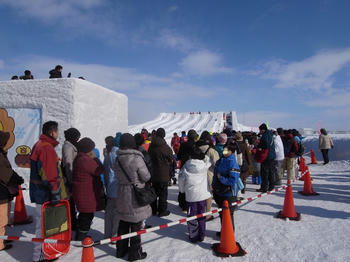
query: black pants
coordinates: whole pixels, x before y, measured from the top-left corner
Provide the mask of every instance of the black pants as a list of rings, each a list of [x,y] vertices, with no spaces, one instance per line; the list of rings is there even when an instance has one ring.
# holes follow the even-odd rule
[[[94,213],[82,213],[80,212],[78,216],[77,225],[77,233],[75,239],[79,241],[83,240],[87,234],[89,232],[92,221],[94,217]]]
[[[324,162],[326,165],[329,161],[328,153],[329,149],[321,149],[322,154],[324,161]]]
[[[223,201],[226,200],[228,201],[230,212],[233,229],[233,230],[235,229],[234,222],[234,211],[236,208],[236,206],[232,206],[231,204],[236,201],[237,201],[237,197],[227,197],[219,196],[215,194],[214,193],[213,197],[215,201],[219,208],[222,208],[223,206]],[[221,223],[222,221],[222,212],[219,212],[220,218]]]
[[[168,184],[158,183],[152,183],[152,185],[155,190],[155,192],[157,196],[157,200],[155,200],[151,205],[153,215],[154,214],[159,214],[164,212],[167,211],[167,206],[168,188]]]
[[[261,164],[261,179],[262,177],[261,190],[264,191],[270,191],[274,189],[275,179],[275,173],[277,172],[276,167],[276,161],[274,160],[267,160],[262,163]]]
[[[70,207],[71,223],[72,230],[75,231],[77,228],[77,214],[76,209],[75,202],[73,198],[74,197],[70,197],[69,201]]]
[[[142,253],[141,242],[141,236],[139,235],[128,239],[124,239],[119,241],[118,240],[116,244],[117,252],[117,257],[122,257],[128,253],[128,258],[129,260],[133,259],[138,258],[140,257]],[[120,220],[119,223],[118,231],[118,235],[128,234],[128,233],[137,231],[141,229],[142,225],[142,221],[135,223]],[[130,240],[130,245],[129,243]]]

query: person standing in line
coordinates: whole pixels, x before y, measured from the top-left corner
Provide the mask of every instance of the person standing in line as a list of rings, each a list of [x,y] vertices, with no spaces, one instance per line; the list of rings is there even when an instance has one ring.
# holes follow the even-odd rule
[[[242,164],[240,167],[240,177],[244,185],[244,187],[241,191],[242,194],[245,194],[246,186],[246,182],[247,178],[251,175],[249,168],[249,167],[251,164],[251,158],[247,144],[243,141],[243,137],[241,133],[240,132],[236,132],[235,137],[237,143],[242,153]]]
[[[220,158],[224,155],[222,154],[224,146],[226,143],[228,138],[226,133],[222,133],[220,134],[219,134],[217,138],[217,142],[215,148],[216,149],[218,153]]]
[[[104,168],[104,177],[106,192],[107,201],[105,210],[104,225],[104,238],[110,238],[116,236],[118,231],[118,226],[119,222],[117,218],[116,208],[117,204],[117,190],[118,182],[117,177],[114,171],[114,167],[116,162],[117,156],[117,152],[119,148],[115,144],[115,140],[113,136],[109,136],[105,138],[106,145],[106,149],[105,153],[106,153],[103,164]]]
[[[285,170],[287,170],[287,180],[291,180],[295,179],[295,153],[298,149],[298,145],[294,138],[293,134],[292,134],[291,130],[286,130],[284,136],[283,143],[285,159],[284,159],[281,170],[283,176]]]
[[[62,199],[67,199],[67,195],[60,163],[55,148],[60,143],[57,141],[59,134],[58,123],[54,121],[50,121],[43,123],[42,132],[38,142],[34,146],[30,157],[31,161],[30,176],[30,183],[29,190],[31,202],[35,204],[35,234],[36,238],[41,238],[41,209],[44,202],[50,201],[54,205],[58,203]],[[47,261],[43,252],[42,251],[42,243],[34,243],[33,257],[33,261]]]
[[[325,165],[329,163],[329,159],[328,154],[329,149],[333,148],[334,146],[334,144],[331,138],[327,133],[326,129],[322,128],[320,130],[321,133],[319,137],[319,148],[321,151],[323,158],[324,162],[323,164]]]
[[[273,132],[274,136],[274,141],[276,156],[275,160],[276,162],[275,182],[275,185],[282,185],[282,181],[281,172],[282,167],[285,156],[284,153],[284,149],[283,142],[281,136],[283,133],[283,129],[281,128],[277,128],[277,130]]]
[[[139,206],[135,194],[133,185],[143,189],[146,183],[152,178],[145,163],[144,158],[142,153],[136,149],[136,143],[134,137],[128,133],[124,133],[120,139],[120,147],[117,153],[117,160],[114,168],[118,179],[117,198],[118,204],[116,208],[117,210],[117,217],[119,220],[118,235],[121,235],[141,230],[144,219],[145,220],[151,216],[151,209],[150,205],[143,206]],[[116,242],[116,258],[122,258],[128,254],[128,261],[134,261],[147,258],[147,253],[142,251],[141,242],[141,236],[138,235],[129,239],[124,239]]]
[[[196,140],[198,136],[197,132],[193,129],[192,129],[188,131],[188,135],[184,136],[185,134],[183,130],[182,134],[182,138],[186,136],[186,142],[181,143],[179,151],[177,155],[177,160],[181,161],[180,162],[180,168],[181,168],[185,165],[186,161],[190,158],[190,154],[192,149],[196,142]],[[187,209],[186,199],[184,193],[179,192],[178,197],[178,201],[180,208],[184,211],[188,210]]]
[[[267,157],[265,161],[261,163],[261,177],[262,179],[261,188],[256,190],[259,192],[265,192],[270,191],[274,189],[276,167],[275,169],[275,159],[276,155],[275,151],[274,140],[272,131],[268,129],[266,124],[264,123],[259,126],[260,133],[262,134],[258,148],[265,149],[269,150],[268,153]]]
[[[196,146],[207,156],[208,156],[211,164],[209,168],[208,167],[207,178],[209,189],[209,191],[212,195],[212,183],[214,172],[214,168],[216,163],[219,159],[219,155],[217,151],[215,149],[212,142],[210,133],[207,131],[203,131],[201,135],[199,140],[196,142]],[[210,211],[212,207],[212,196],[206,200],[206,212]],[[207,221],[213,220],[211,219],[215,218],[211,215],[208,215],[206,218]]]
[[[197,215],[206,212],[206,200],[212,197],[209,191],[207,176],[208,169],[211,165],[210,158],[204,154],[198,147],[193,147],[191,153],[190,158],[183,167],[180,172],[179,177],[179,191],[185,193],[188,208],[187,212],[187,216],[189,217]],[[206,220],[204,216],[200,218],[187,222],[189,234],[189,238],[191,242],[202,242],[205,237]]]
[[[172,139],[171,140],[171,146],[173,149],[175,154],[177,155],[179,151],[180,147],[180,138],[177,134],[176,131],[173,135]]]
[[[214,171],[214,175],[212,184],[213,190],[213,196],[215,201],[219,208],[222,208],[224,200],[228,201],[231,217],[233,229],[235,229],[234,222],[234,214],[235,206],[230,205],[237,200],[238,188],[237,183],[240,176],[240,171],[239,166],[236,160],[235,154],[234,154],[237,149],[237,144],[230,143],[224,147],[223,153],[223,157],[219,159],[216,163]],[[222,224],[222,212],[220,212],[220,219]],[[220,232],[217,232],[216,236],[220,236]]]
[[[77,146],[78,141],[80,138],[80,132],[75,128],[70,128],[64,131],[65,141],[62,148],[62,167],[63,175],[65,179],[65,183],[69,200],[70,207],[71,223],[72,231],[75,231],[77,227],[76,206],[72,194],[72,181],[73,167],[73,163],[78,153]]]
[[[152,137],[152,142],[149,148],[149,153],[151,157],[152,163],[152,185],[156,192],[157,198],[151,205],[153,215],[158,215],[159,217],[168,216],[170,213],[167,208],[168,188],[168,184],[170,180],[170,169],[173,162],[173,155],[172,150],[167,144],[164,138],[165,136],[165,130],[162,128],[158,128],[156,132],[154,137]]]
[[[77,145],[78,150],[78,154],[73,164],[73,177],[72,188],[73,196],[77,209],[79,212],[77,224],[77,230],[75,240],[82,241],[87,235],[94,217],[94,212],[99,211],[103,209],[102,197],[102,183],[99,175],[105,171],[101,163],[97,158],[94,151],[95,143],[89,138],[85,137],[80,140]]]
[[[10,203],[16,195],[9,192],[8,187],[18,188],[18,186],[24,182],[23,178],[19,176],[16,172],[14,172],[9,161],[7,157],[7,153],[4,149],[10,137],[10,133],[6,132],[0,131],[0,236],[4,236],[6,232],[6,226],[8,225],[9,219]],[[6,243],[6,241],[0,239],[0,251],[7,250],[11,248],[13,244]]]

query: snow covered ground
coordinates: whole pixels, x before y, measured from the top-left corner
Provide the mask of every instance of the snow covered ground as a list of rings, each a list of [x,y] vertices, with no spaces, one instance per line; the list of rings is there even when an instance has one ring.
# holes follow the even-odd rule
[[[303,188],[303,182],[297,180],[293,185],[293,192],[296,211],[301,213],[302,218],[299,222],[282,220],[274,218],[275,214],[283,208],[284,190],[242,205],[235,213],[236,239],[247,252],[246,256],[239,258],[228,258],[229,261],[309,261],[337,261],[341,262],[350,261],[350,161],[334,161],[325,166],[321,165],[310,165],[310,169],[313,180],[313,189],[321,195],[307,197],[296,193]],[[220,222],[217,218],[207,224],[207,230],[204,242],[197,244],[193,244],[188,241],[187,226],[183,224],[146,234],[142,236],[142,246],[148,254],[147,261],[221,261],[221,259],[214,256],[211,250],[211,244],[219,242],[215,232],[220,230]],[[32,251],[32,243],[22,242],[14,242],[14,247],[6,252],[0,252],[0,261],[31,261]],[[178,192],[177,186],[171,186],[169,190],[169,208],[171,215],[163,218],[153,217],[147,220],[148,224],[157,225],[180,219],[186,215],[179,208],[176,201]],[[112,244],[94,247],[95,261],[123,261],[115,258],[115,248]],[[90,233],[94,240],[103,239],[103,212],[97,212]],[[8,228],[7,235],[34,237],[34,224]],[[60,261],[80,261],[82,248],[72,247],[68,255],[60,259]],[[248,184],[248,189],[245,197],[256,195],[256,185]],[[28,191],[24,191],[28,213],[33,214],[33,208],[28,199]],[[306,163],[310,162],[309,157]]]

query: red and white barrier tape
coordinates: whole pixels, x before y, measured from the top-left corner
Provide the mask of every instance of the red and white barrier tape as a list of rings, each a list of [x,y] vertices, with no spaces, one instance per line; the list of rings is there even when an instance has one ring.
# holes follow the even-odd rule
[[[190,221],[220,212],[223,209],[219,208],[214,210],[193,216],[185,218],[165,224],[146,229],[141,230],[134,232],[118,236],[94,242],[94,245],[98,245],[107,244],[116,241],[129,238],[151,232],[170,227]],[[82,242],[78,241],[59,240],[53,239],[32,238],[12,236],[0,236],[0,239],[7,240],[11,240],[27,242],[52,243],[50,244],[69,244],[75,246],[82,247]],[[239,200],[233,203],[232,202],[232,206],[241,205],[247,202],[249,202],[267,195],[286,189],[288,186],[284,185],[279,188],[248,198],[243,200]]]
[[[301,179],[303,176],[307,174],[307,172],[309,172],[307,168],[302,174],[301,172],[301,175],[296,179]]]
[[[82,245],[81,241],[75,241],[63,240],[51,239],[33,238],[24,237],[10,236],[0,236],[0,239],[5,240],[10,240],[26,242],[36,242],[41,243],[60,244],[68,244],[76,246],[82,246]]]
[[[177,221],[172,222],[158,226],[126,234],[98,241],[95,242],[94,245],[98,245],[107,244],[116,241],[129,238],[151,232],[170,227],[190,221],[220,212],[223,209],[219,208],[214,210],[193,216],[181,219]],[[286,189],[288,187],[285,185],[281,187],[258,195],[253,197],[248,198],[244,200],[240,200],[233,203],[232,202],[232,206],[240,205],[244,203],[249,202],[251,201],[273,193],[276,192]]]

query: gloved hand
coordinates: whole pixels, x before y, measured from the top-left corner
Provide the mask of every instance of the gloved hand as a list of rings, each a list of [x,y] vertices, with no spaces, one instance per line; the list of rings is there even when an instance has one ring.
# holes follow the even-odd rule
[[[20,185],[24,183],[24,179],[20,176],[14,171],[13,172],[9,182],[9,185]]]
[[[55,191],[51,191],[51,196],[50,205],[53,206],[57,205],[59,203],[60,199],[60,191],[59,189]]]

